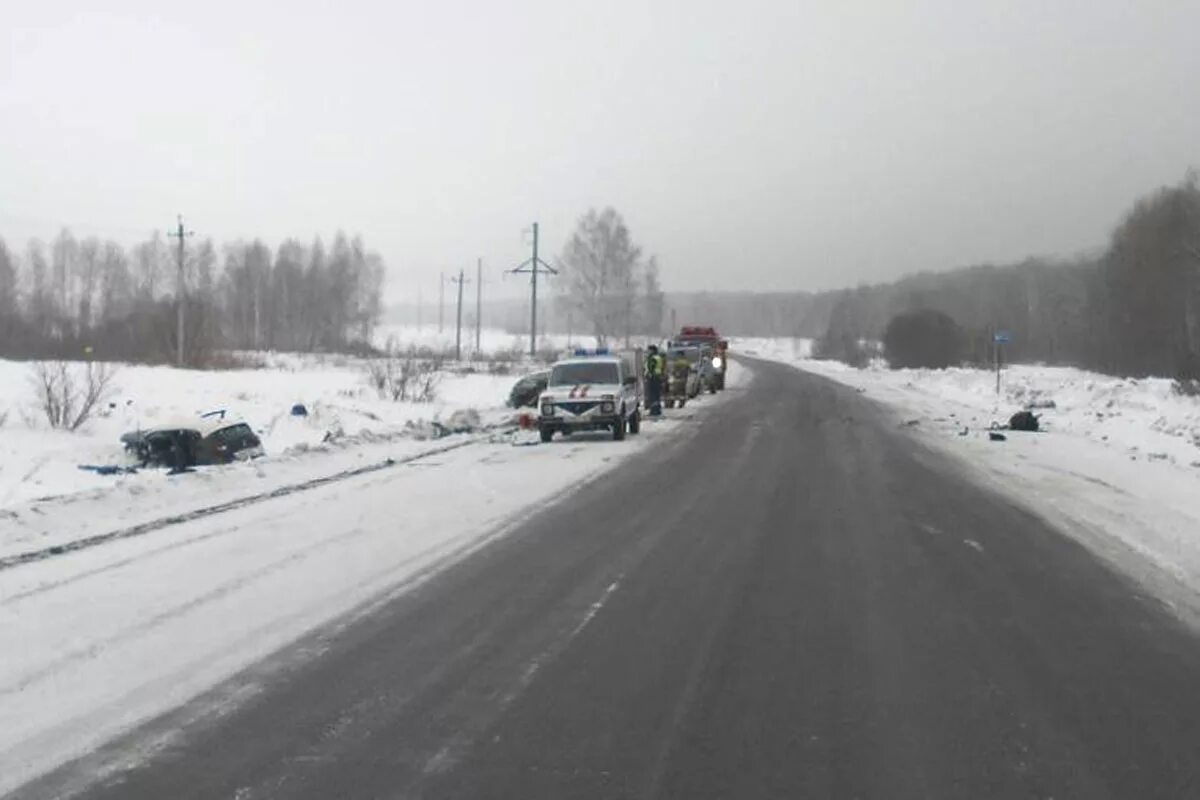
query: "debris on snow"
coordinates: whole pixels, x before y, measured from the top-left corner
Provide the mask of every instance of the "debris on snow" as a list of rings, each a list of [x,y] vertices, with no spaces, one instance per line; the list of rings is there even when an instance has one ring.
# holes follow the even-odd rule
[[[1039,417],[1028,410],[1014,413],[1010,418],[1008,426],[1010,430],[1030,432],[1037,432],[1039,429]]]

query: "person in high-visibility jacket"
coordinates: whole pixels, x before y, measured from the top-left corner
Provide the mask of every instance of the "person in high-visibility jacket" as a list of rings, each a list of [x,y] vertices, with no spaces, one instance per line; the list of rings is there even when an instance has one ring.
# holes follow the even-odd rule
[[[659,353],[656,345],[650,345],[647,349],[647,356],[645,364],[646,406],[650,416],[659,416],[662,412],[662,393],[666,364],[665,358]]]

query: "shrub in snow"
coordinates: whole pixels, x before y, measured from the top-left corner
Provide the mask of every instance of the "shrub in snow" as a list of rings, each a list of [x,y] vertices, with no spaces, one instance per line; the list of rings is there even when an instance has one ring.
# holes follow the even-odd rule
[[[442,359],[427,360],[419,357],[419,351],[410,347],[405,353],[390,348],[384,356],[367,360],[365,368],[368,382],[377,392],[382,399],[389,399],[395,402],[409,402],[428,403],[436,399],[437,390],[442,377]]]
[[[51,427],[75,431],[88,420],[96,407],[109,393],[116,370],[107,363],[90,361],[79,364],[61,361],[33,363],[31,376],[37,404]]]
[[[1180,379],[1173,382],[1172,387],[1172,392],[1178,396],[1189,397],[1200,397],[1200,379]]]
[[[884,354],[891,368],[944,368],[956,365],[961,361],[963,349],[963,333],[955,321],[945,313],[930,308],[897,314],[888,324],[883,337]]]
[[[872,356],[871,349],[867,347],[859,337],[849,334],[840,334],[829,333],[815,342],[812,351],[812,357],[821,360],[832,360],[839,361],[856,368],[862,368],[868,365]]]

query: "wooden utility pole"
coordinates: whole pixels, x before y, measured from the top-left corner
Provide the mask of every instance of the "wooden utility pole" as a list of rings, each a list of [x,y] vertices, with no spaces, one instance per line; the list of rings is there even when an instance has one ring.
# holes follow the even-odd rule
[[[475,350],[477,354],[482,352],[481,347],[481,331],[482,309],[482,285],[483,281],[482,270],[482,257],[477,260],[477,286],[476,309],[476,321]]]
[[[173,231],[168,231],[168,236],[178,238],[177,261],[177,289],[176,293],[177,311],[177,352],[176,365],[181,368],[184,366],[185,354],[185,305],[186,301],[185,260],[185,238],[195,235],[193,231],[185,231],[181,213],[177,218],[177,229]]]
[[[462,322],[463,290],[463,286],[466,281],[464,276],[464,272],[461,268],[457,278],[451,278],[451,281],[457,283],[457,306],[456,329],[456,351],[455,361],[461,361],[461,344]]]
[[[531,316],[530,339],[530,357],[536,356],[537,322],[537,280],[539,272],[544,272],[555,276],[559,272],[538,257],[538,245],[539,227],[536,221],[532,226],[532,257],[510,272],[514,273],[529,273],[531,277]]]

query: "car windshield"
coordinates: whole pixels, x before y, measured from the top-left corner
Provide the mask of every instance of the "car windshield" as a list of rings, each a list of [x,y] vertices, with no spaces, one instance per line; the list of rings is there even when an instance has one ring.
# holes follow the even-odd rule
[[[240,423],[217,430],[210,435],[213,440],[232,448],[241,448],[258,446],[260,442],[249,426],[244,423]]]
[[[601,362],[576,362],[555,365],[551,373],[549,384],[553,386],[585,384],[614,384],[619,382],[617,363],[603,361]]]

